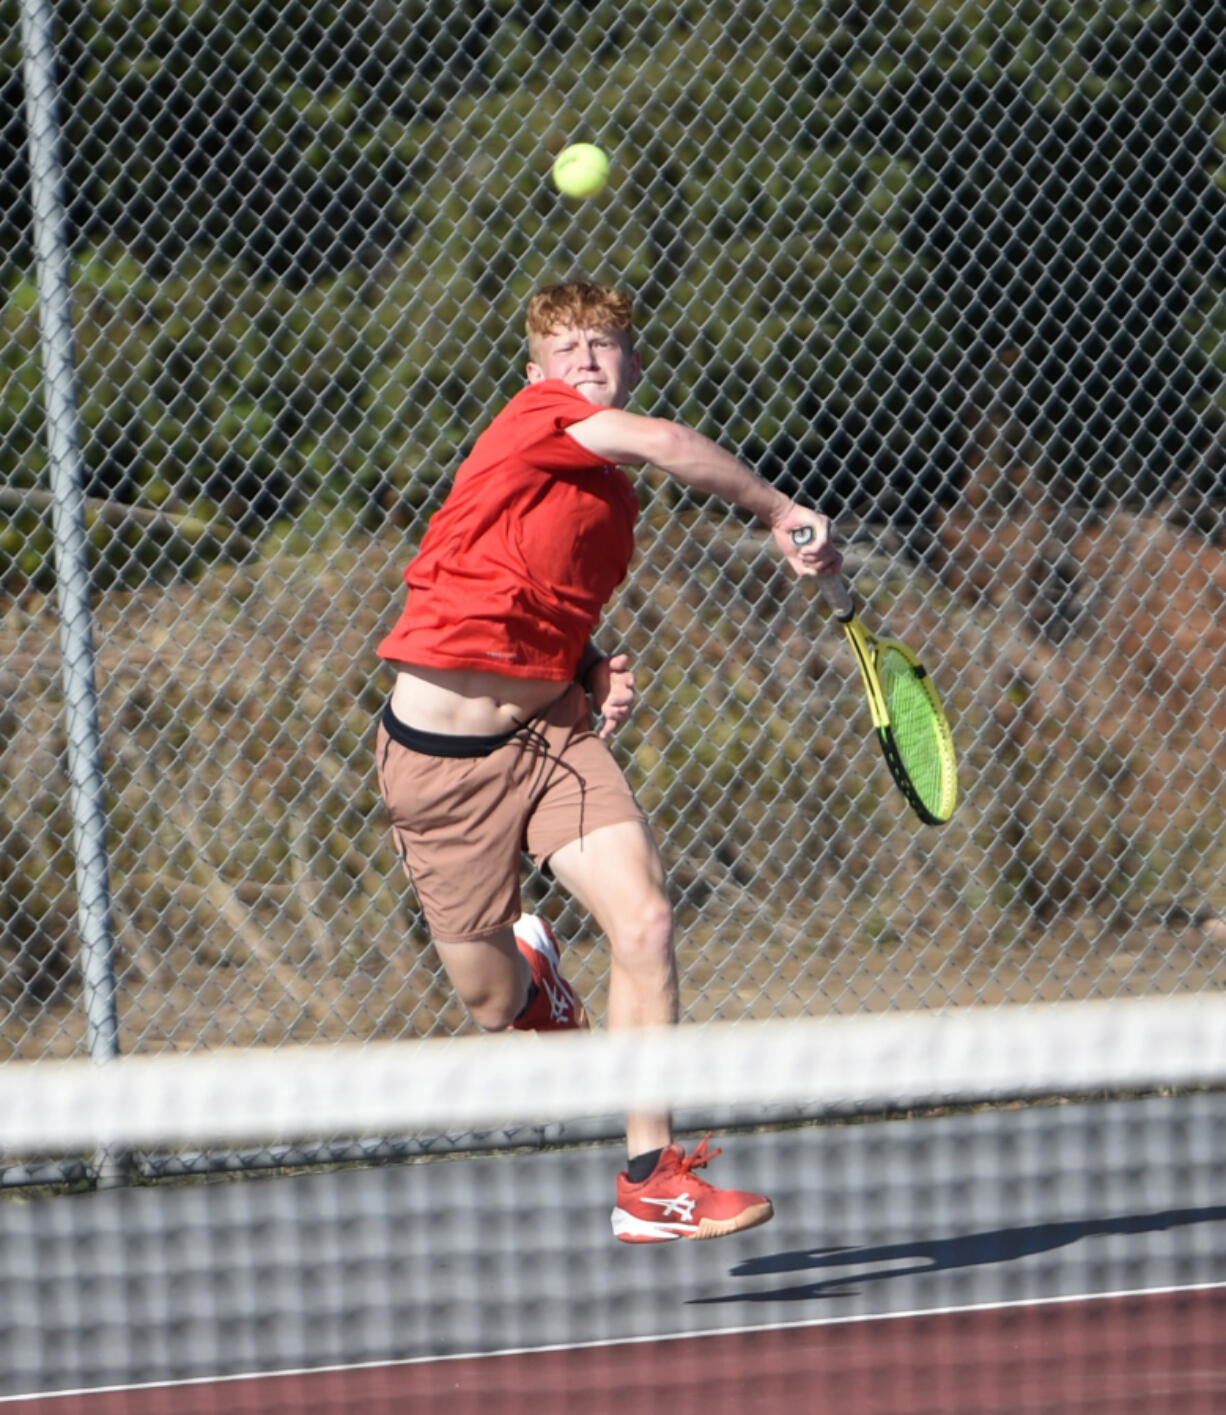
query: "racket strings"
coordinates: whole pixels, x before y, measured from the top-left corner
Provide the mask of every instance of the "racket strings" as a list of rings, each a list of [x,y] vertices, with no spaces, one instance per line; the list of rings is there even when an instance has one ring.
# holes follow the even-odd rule
[[[952,743],[947,743],[948,732],[941,713],[934,703],[924,676],[905,656],[887,648],[879,661],[879,677],[889,717],[894,750],[919,800],[930,814],[939,819],[946,818],[952,806]]]

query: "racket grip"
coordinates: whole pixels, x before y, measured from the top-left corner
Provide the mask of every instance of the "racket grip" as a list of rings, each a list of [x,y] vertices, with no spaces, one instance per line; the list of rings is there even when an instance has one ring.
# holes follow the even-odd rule
[[[835,618],[844,623],[851,620],[855,613],[854,601],[848,588],[842,579],[836,575],[825,575],[817,577],[820,590]]]
[[[841,578],[837,575],[822,575],[817,577],[821,592],[834,616],[841,622],[846,623],[854,617],[854,603],[850,592]],[[811,526],[803,526],[790,531],[790,537],[794,545],[799,548],[811,542],[815,536]]]

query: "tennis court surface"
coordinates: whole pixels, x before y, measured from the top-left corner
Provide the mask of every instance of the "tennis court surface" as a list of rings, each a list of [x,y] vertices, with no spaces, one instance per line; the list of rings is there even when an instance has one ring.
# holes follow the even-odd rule
[[[621,1151],[614,1143],[486,1153],[371,1167],[149,1185],[68,1195],[23,1194],[0,1204],[0,1387],[6,1415],[116,1415],[120,1412],[622,1411],[1015,1412],[1205,1412],[1226,1410],[1226,1093],[1205,1079],[1221,1065],[1221,1007],[1209,1000],[1190,1009],[1110,1006],[1123,1034],[1090,1005],[1086,1062],[1051,1061],[1074,1034],[1075,1010],[1047,1009],[1067,1031],[1033,1032],[1034,1067],[1001,1013],[978,1016],[974,1034],[925,1020],[923,1056],[947,1046],[986,1094],[985,1104],[950,1103],[946,1061],[917,1062],[918,1041],[880,1032],[874,1062],[852,1049],[859,1077],[823,1076],[815,1121],[781,1123],[808,1066],[830,1067],[828,1026],[797,1024],[796,1062],[760,1079],[769,1129],[723,1133],[711,1179],[771,1194],[778,1214],[770,1225],[724,1240],[627,1247],[613,1240],[608,1221]],[[515,1051],[493,1044],[482,1112],[520,1120],[553,1098],[510,1100],[547,1060],[552,1072],[590,1055],[589,1088],[602,1100],[604,1068],[625,1073],[625,1054],[591,1037],[589,1053],[528,1042]],[[303,1070],[286,1097],[268,1097],[267,1076],[250,1064],[255,1103],[233,1098],[230,1119],[208,1119],[200,1090],[164,1071],[168,1109],[189,1107],[172,1140],[197,1127],[226,1138],[272,1124],[262,1105],[304,1106]],[[107,1106],[132,1109],[151,1081],[112,1095],[83,1086],[80,1071],[63,1079],[82,1104],[73,1133],[116,1135]],[[718,1032],[682,1031],[714,1100],[727,1081],[715,1052],[738,1053]],[[1093,1072],[1119,1071],[1120,1085],[1073,1099],[1045,1099],[1044,1064],[1067,1067],[1085,1092]],[[441,1058],[456,1090],[481,1081],[474,1047],[450,1045]],[[862,1089],[887,1085],[892,1065],[909,1114],[873,1117]],[[366,1079],[387,1081],[389,1064],[435,1089],[443,1077],[399,1051]],[[1008,1050],[1019,1098],[1007,1102],[1002,1071],[985,1051],[975,1067],[967,1046]],[[7,1081],[5,1149],[30,1145]],[[1147,1095],[1135,1084],[1136,1046],[1158,1081]],[[1173,1088],[1163,1047],[1177,1052],[1189,1084]],[[728,1121],[744,1124],[745,1102],[725,1100]],[[26,1088],[31,1109],[48,1096]],[[341,1066],[338,1088],[357,1086]]]

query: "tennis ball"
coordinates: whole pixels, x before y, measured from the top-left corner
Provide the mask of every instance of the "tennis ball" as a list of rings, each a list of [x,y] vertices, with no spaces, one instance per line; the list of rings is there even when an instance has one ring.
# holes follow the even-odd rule
[[[560,192],[573,198],[584,198],[596,195],[605,187],[609,173],[609,159],[599,147],[589,143],[576,143],[565,148],[557,157],[552,168],[553,181]]]

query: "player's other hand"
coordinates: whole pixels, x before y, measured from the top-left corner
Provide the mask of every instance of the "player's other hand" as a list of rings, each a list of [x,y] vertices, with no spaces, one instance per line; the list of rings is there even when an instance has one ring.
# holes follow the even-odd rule
[[[589,676],[591,697],[603,719],[598,736],[603,739],[609,738],[617,728],[630,719],[636,699],[634,675],[627,653],[618,653],[596,663]]]
[[[828,517],[805,508],[792,506],[771,529],[778,546],[797,574],[802,576],[835,575],[842,571],[843,557],[833,543],[831,522]],[[812,532],[802,545],[797,545],[792,534],[804,527]]]

